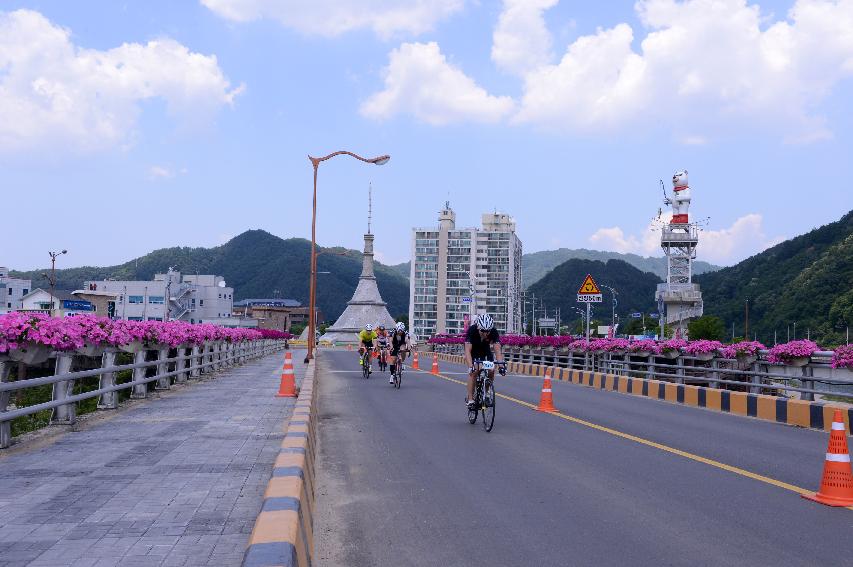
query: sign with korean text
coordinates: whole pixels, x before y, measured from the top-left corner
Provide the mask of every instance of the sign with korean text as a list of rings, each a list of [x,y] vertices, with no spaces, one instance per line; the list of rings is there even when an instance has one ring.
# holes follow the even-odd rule
[[[590,274],[588,274],[578,291],[577,298],[577,302],[590,303],[595,303],[602,302],[602,292]]]

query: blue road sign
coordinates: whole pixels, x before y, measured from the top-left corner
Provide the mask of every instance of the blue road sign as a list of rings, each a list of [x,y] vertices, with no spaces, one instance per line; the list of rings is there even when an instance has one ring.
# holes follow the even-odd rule
[[[656,319],[660,317],[659,313],[651,313],[650,316],[651,318]]]
[[[642,317],[642,313],[631,313],[630,317],[631,316],[633,318],[640,318]]]

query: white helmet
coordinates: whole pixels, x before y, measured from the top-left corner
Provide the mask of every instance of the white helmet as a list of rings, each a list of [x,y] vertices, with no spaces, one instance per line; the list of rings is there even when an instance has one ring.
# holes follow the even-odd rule
[[[492,317],[488,314],[482,314],[477,316],[476,320],[476,324],[479,329],[488,331],[494,329],[494,323]]]
[[[395,326],[395,330],[398,332],[405,332],[406,328],[405,324],[401,321],[402,322],[397,322]]]
[[[368,331],[372,331],[373,329],[372,325],[370,324],[366,324],[365,326],[365,330]]]

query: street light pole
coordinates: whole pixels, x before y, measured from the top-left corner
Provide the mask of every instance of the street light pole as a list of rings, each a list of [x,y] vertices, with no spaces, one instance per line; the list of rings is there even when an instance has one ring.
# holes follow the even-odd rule
[[[55,293],[56,276],[55,275],[55,262],[57,257],[67,253],[67,250],[63,249],[61,252],[48,251],[51,258],[51,273],[50,282],[51,286],[50,309],[50,315],[53,316]]]
[[[311,277],[309,293],[309,326],[308,349],[304,362],[308,363],[313,357],[314,353],[316,326],[316,270],[317,262],[316,239],[317,184],[318,170],[320,163],[338,155],[348,155],[366,163],[381,165],[387,164],[391,156],[385,155],[367,159],[351,152],[341,150],[322,157],[316,158],[309,155],[308,158],[313,167],[313,195],[312,218],[311,259]]]

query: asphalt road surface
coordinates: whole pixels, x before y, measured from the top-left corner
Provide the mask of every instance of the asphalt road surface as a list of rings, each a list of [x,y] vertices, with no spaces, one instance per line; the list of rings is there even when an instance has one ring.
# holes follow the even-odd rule
[[[853,565],[853,510],[823,506],[801,498],[796,489],[818,489],[829,434],[554,381],[555,416],[535,411],[529,405],[538,403],[542,379],[512,375],[496,380],[497,399],[495,427],[491,434],[466,420],[463,366],[441,363],[442,377],[406,369],[400,391],[389,386],[387,373],[362,379],[355,352],[324,350],[320,356],[320,441],[315,539],[317,564],[323,566],[683,565]]]

